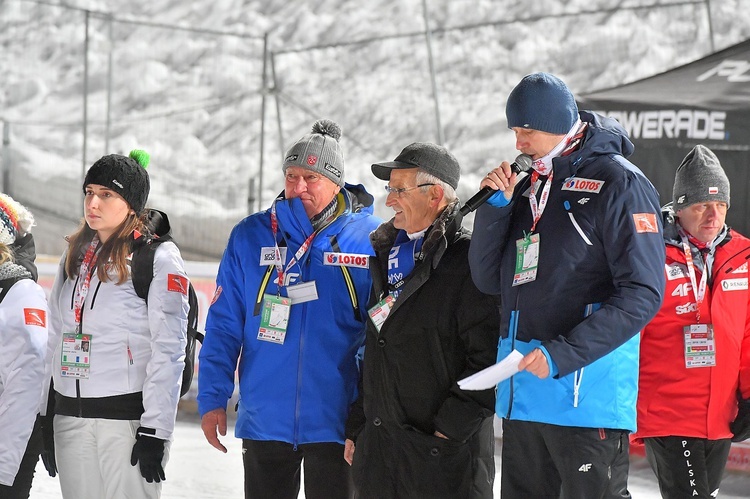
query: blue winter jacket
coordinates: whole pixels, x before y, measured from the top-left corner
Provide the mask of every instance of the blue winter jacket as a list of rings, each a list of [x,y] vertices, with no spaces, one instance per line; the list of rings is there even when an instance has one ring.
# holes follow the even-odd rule
[[[371,285],[366,256],[374,255],[368,235],[382,220],[372,215],[372,196],[362,187],[347,184],[340,194],[346,204],[346,211],[314,237],[310,250],[284,275],[285,284],[314,282],[319,299],[292,305],[283,345],[259,340],[258,335],[264,294],[287,296],[286,285],[279,289],[277,271],[272,259],[274,245],[270,209],[247,217],[234,228],[219,267],[216,296],[208,312],[205,341],[200,349],[198,404],[200,415],[217,408],[225,408],[234,390],[235,368],[239,359],[238,370],[240,397],[235,433],[238,438],[281,441],[296,444],[320,442],[344,442],[344,428],[350,404],[356,399],[358,376],[357,351],[364,344],[366,311]],[[276,240],[281,251],[285,251],[285,267],[313,230],[300,199],[275,200],[279,227]]]
[[[641,171],[623,157],[632,154],[633,145],[618,122],[583,111],[580,118],[588,125],[583,145],[570,155],[553,159],[554,176],[548,203],[535,231],[541,236],[537,280],[512,287],[517,252],[516,243],[533,226],[529,200],[530,177],[520,180],[510,204],[502,209],[484,205],[477,212],[469,255],[473,280],[483,293],[501,293],[502,321],[498,358],[506,357],[514,348],[524,354],[541,345],[551,361],[551,376],[543,380],[525,371],[499,384],[495,409],[499,417],[567,426],[635,430],[640,331],[659,310],[665,285],[663,267],[665,259],[658,193]]]

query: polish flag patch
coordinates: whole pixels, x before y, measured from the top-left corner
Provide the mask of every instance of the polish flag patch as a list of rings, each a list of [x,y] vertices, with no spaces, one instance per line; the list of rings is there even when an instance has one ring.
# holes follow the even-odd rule
[[[47,323],[46,318],[46,311],[41,309],[28,308],[24,308],[24,319],[26,325],[30,325],[42,327],[46,327]]]
[[[637,213],[633,215],[635,227],[637,233],[658,233],[658,227],[656,217],[656,215],[652,213]]]
[[[718,194],[719,192],[719,191],[718,187],[709,187],[708,189],[708,193],[712,195]]]
[[[315,165],[317,163],[318,159],[318,157],[314,155],[309,155],[307,158],[307,164],[311,166]]]
[[[188,293],[188,281],[187,277],[174,274],[168,274],[168,285],[167,287],[168,291],[179,292],[185,295],[189,294]]]

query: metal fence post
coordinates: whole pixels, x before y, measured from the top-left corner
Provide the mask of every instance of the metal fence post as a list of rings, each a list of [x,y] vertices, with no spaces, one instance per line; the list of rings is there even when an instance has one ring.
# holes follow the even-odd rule
[[[108,59],[107,82],[106,120],[105,127],[105,145],[103,155],[109,154],[110,150],[109,141],[110,143],[111,113],[112,89],[113,63],[113,47],[114,43],[113,32],[113,18],[111,14],[108,19],[108,28],[109,44]]]
[[[87,167],[87,156],[88,110],[88,85],[89,63],[88,59],[89,39],[90,11],[86,10],[85,13],[85,28],[84,51],[83,58],[84,56],[83,94],[83,120],[82,127],[83,135],[82,158],[82,175],[81,179],[82,183],[85,178]]]
[[[10,123],[3,119],[2,158],[2,191],[10,196]]]
[[[260,142],[259,146],[260,156],[258,175],[258,192],[257,197],[259,209],[262,206],[263,198],[262,192],[263,188],[263,173],[264,151],[265,125],[265,115],[267,88],[267,70],[268,48],[268,35],[267,31],[264,35],[262,75],[261,82],[261,119]],[[253,205],[255,200],[252,191],[254,187],[254,179],[251,178],[249,183],[248,200],[248,214],[254,213]]]
[[[424,21],[425,25],[425,36],[432,89],[435,106],[435,111],[437,134],[437,141],[441,146],[444,142],[443,132],[441,122],[438,91],[435,72],[433,56],[432,52],[431,33],[429,25],[427,5],[426,0],[422,0]]]

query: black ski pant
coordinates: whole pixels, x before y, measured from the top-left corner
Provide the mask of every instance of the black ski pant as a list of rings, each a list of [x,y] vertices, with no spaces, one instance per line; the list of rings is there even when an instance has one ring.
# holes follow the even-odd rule
[[[43,445],[39,419],[37,418],[31,435],[14,481],[13,486],[0,485],[0,499],[28,499],[30,496],[30,491],[35,470]]]
[[[677,499],[692,498],[711,499],[713,493],[718,491],[730,450],[731,439],[711,440],[700,438],[673,436],[648,438],[644,439],[647,459],[658,480],[661,495],[665,499]]]
[[[626,488],[629,469],[629,449],[628,432],[624,430],[570,427],[523,421],[503,419],[501,489],[501,499],[611,499],[632,497]]]
[[[304,490],[306,499],[350,499],[354,496],[350,465],[344,460],[344,445],[335,442],[300,444],[295,448],[292,444],[276,441],[262,441],[243,439],[243,460],[245,475],[245,499],[297,499],[300,488],[300,468],[304,465]]]

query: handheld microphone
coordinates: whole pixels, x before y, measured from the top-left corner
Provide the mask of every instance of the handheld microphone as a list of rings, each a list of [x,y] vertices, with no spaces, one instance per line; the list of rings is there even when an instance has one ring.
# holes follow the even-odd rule
[[[486,186],[468,200],[459,210],[462,215],[465,215],[475,210],[484,203],[498,191],[487,186]],[[532,165],[532,159],[529,155],[523,154],[519,154],[510,166],[512,172],[519,174],[530,169]]]

